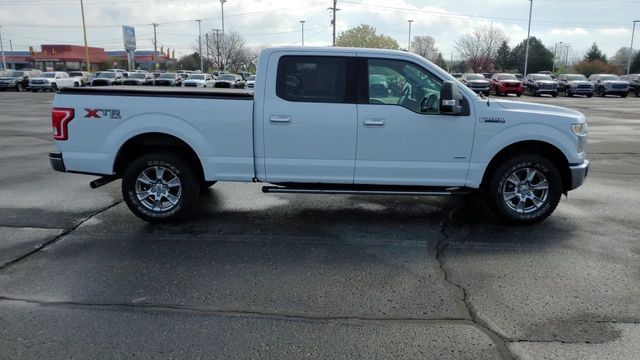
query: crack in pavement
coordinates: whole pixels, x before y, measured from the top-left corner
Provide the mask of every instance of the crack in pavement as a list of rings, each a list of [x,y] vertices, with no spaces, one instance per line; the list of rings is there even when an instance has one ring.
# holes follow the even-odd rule
[[[449,242],[450,236],[446,233],[453,219],[454,214],[458,211],[463,209],[469,205],[469,200],[466,196],[462,205],[456,207],[449,212],[443,222],[440,231],[441,236],[436,245],[436,260],[444,276],[445,281],[460,291],[462,295],[462,300],[466,307],[472,322],[492,340],[496,346],[499,353],[506,359],[515,359],[506,344],[510,339],[506,338],[493,329],[488,324],[478,317],[477,312],[469,300],[466,290],[462,285],[456,283],[450,279],[444,265],[444,258]]]
[[[31,251],[0,266],[0,271],[4,270],[17,263],[25,259],[47,247],[54,244],[62,238],[69,234],[75,230],[87,221],[100,214],[107,211],[121,203],[122,203],[122,199],[104,208],[94,212],[80,220],[77,224],[72,227],[67,229],[58,235],[54,237],[50,240],[43,243],[35,247]]]

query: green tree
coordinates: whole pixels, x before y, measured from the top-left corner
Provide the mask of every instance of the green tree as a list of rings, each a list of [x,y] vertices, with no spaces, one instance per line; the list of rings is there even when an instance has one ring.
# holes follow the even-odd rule
[[[553,66],[553,59],[554,57],[553,52],[546,48],[542,42],[534,36],[531,36],[529,43],[529,52],[528,65],[527,69],[528,73],[533,73],[545,70],[551,70]],[[514,47],[511,53],[512,66],[518,69],[519,72],[524,74],[524,68],[526,49],[526,38],[523,41]]]
[[[194,53],[183,56],[177,61],[177,69],[192,70],[200,69],[200,57],[198,53],[194,51]]]
[[[388,49],[392,49],[396,50],[400,48],[398,42],[389,36],[376,34],[376,29],[368,25],[362,24],[357,27],[341,32],[336,38],[336,46],[345,47],[381,48]]]
[[[497,51],[495,62],[495,65],[498,70],[505,71],[511,69],[512,67],[511,50],[509,46],[506,41],[503,41]]]
[[[592,61],[599,60],[606,64],[608,61],[606,56],[599,48],[595,42],[594,42],[583,58],[584,61]]]
[[[438,55],[434,62],[435,64],[444,69],[447,69],[447,63],[443,56],[441,52],[438,52]]]

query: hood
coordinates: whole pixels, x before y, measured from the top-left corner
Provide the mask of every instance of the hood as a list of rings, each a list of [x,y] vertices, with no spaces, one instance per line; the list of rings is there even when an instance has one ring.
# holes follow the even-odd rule
[[[32,78],[29,79],[31,80],[55,80],[52,78],[36,77]]]
[[[592,83],[586,80],[568,80],[567,83],[572,84],[582,85],[589,84],[587,85],[592,85]]]
[[[516,79],[509,79],[507,80],[497,80],[498,82],[503,83],[521,83],[521,81]]]
[[[628,85],[629,83],[628,81],[622,80],[604,80],[600,83],[611,84],[621,84]]]
[[[554,80],[535,80],[532,82],[536,83],[549,84],[554,84],[558,83]]]
[[[206,80],[198,79],[188,79],[183,82],[188,83],[204,83],[205,81]]]
[[[566,117],[579,118],[584,118],[583,114],[577,111],[566,108],[550,105],[517,101],[503,100],[497,100],[491,99],[490,104],[496,104],[507,110],[513,111],[532,112],[558,116],[558,115]]]
[[[466,82],[473,84],[487,84],[490,82],[487,80],[469,80]]]

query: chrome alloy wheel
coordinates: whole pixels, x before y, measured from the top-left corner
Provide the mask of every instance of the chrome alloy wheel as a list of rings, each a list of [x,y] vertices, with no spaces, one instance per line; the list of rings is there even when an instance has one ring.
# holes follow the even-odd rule
[[[527,214],[537,211],[545,204],[549,193],[549,184],[544,174],[539,170],[531,168],[520,168],[509,175],[502,187],[502,192],[503,200],[510,209],[518,213]]]
[[[182,185],[180,180],[176,174],[170,169],[163,166],[153,166],[145,169],[137,177],[135,185],[135,189],[138,199],[143,206],[150,210],[158,212],[162,212],[173,209],[181,198],[182,192]]]

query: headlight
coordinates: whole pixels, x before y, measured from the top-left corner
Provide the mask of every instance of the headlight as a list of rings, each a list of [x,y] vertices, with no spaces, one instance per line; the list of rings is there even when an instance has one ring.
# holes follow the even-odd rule
[[[541,82],[536,82],[535,85],[539,87],[540,85],[541,87]]]
[[[573,124],[571,127],[573,133],[577,136],[583,136],[587,134],[588,132],[588,127],[586,122],[578,124]]]
[[[577,83],[571,83],[570,86],[572,88],[576,88],[577,87]]]

